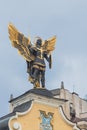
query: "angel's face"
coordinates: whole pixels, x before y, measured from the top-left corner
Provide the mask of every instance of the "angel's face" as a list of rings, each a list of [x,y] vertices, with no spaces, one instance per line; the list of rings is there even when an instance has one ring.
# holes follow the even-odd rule
[[[37,47],[41,47],[42,45],[42,40],[41,39],[37,39],[36,44]]]

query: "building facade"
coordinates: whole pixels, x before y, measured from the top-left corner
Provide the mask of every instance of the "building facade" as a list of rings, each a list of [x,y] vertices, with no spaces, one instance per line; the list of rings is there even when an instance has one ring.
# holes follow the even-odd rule
[[[87,116],[84,114],[87,112],[85,107],[86,106],[86,102],[80,98],[79,97],[77,94],[70,93],[68,90],[64,89],[64,86],[62,81],[61,87],[62,88],[60,88],[53,90],[41,89],[43,88],[32,89],[21,95],[19,97],[13,98],[9,101],[10,105],[10,112],[9,114],[5,116],[0,118],[0,130],[60,130],[87,130]],[[80,105],[80,101],[81,99],[81,103],[85,104],[85,106],[81,106]],[[77,106],[74,105],[77,103]],[[78,104],[77,102],[78,100]]]

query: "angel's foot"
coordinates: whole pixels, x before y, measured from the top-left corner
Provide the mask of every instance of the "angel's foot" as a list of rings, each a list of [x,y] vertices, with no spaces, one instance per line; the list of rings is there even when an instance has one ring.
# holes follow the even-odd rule
[[[40,83],[37,81],[35,81],[34,84],[34,88],[40,88]]]
[[[29,81],[33,84],[34,83],[34,79],[31,77],[29,77]]]

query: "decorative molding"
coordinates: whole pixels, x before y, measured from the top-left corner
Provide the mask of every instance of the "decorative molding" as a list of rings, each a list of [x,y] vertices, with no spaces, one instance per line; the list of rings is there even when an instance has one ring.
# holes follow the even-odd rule
[[[60,105],[59,109],[61,116],[62,114],[62,119],[69,125],[73,126],[73,130],[80,130],[77,126],[77,124],[72,122],[69,120],[68,120],[63,111],[62,105],[61,107]]]
[[[15,130],[21,130],[21,126],[19,122],[14,122],[13,127]]]
[[[32,103],[30,107],[27,111],[23,112],[16,112],[16,115],[11,117],[8,123],[9,129],[9,130],[13,130],[11,127],[11,124],[10,124],[13,119],[17,120],[18,117],[21,116],[25,115],[32,109],[33,105],[33,100]],[[14,128],[14,130],[22,130],[22,127],[20,123],[15,121],[12,127]]]
[[[32,94],[31,92],[31,94],[24,96],[26,97],[20,97],[22,98],[15,100],[17,101],[12,101],[11,105],[12,103],[13,105],[13,109],[17,106],[22,104],[23,103],[28,102],[26,101],[34,100],[40,103],[40,102],[44,102],[42,103],[45,104],[52,106],[56,106],[54,107],[58,106],[57,107],[64,104],[64,101],[58,100],[59,99],[54,99],[46,97],[40,95]],[[54,104],[54,102],[55,102],[55,103]]]

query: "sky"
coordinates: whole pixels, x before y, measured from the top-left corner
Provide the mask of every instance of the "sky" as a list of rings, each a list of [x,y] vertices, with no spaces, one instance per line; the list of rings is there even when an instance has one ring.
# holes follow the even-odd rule
[[[16,49],[12,47],[11,43],[8,36],[8,24],[11,23],[21,32],[27,37],[30,37],[33,43],[34,37],[39,36],[44,40],[49,38],[55,35],[57,36],[57,40],[56,44],[55,49],[52,54],[52,69],[50,70],[47,63],[46,76],[46,87],[48,90],[53,89],[60,88],[61,80],[62,82],[63,80],[65,89],[67,89],[71,92],[75,92],[78,93],[81,98],[84,98],[87,93],[87,0],[42,0],[44,1],[38,0],[13,0],[15,1],[9,0],[0,0],[0,117],[1,117],[9,113],[9,105],[8,101],[10,100],[10,95],[13,94],[14,98],[20,95],[33,88],[33,85],[29,83],[28,79],[28,75],[26,72],[26,63],[24,59],[18,53]]]

